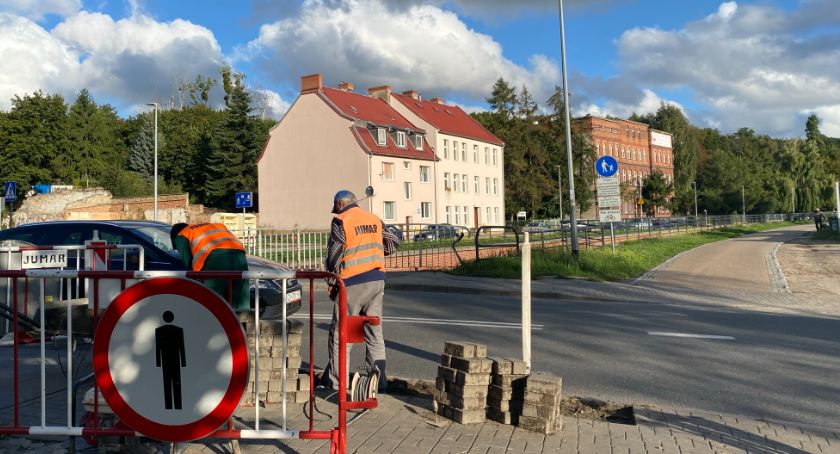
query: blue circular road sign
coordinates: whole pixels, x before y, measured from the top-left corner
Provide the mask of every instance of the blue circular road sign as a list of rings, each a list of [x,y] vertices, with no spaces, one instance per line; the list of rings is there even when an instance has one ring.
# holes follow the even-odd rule
[[[595,165],[595,169],[598,174],[603,177],[609,177],[613,175],[617,172],[618,168],[618,164],[615,158],[611,156],[607,155],[602,157],[598,159]]]

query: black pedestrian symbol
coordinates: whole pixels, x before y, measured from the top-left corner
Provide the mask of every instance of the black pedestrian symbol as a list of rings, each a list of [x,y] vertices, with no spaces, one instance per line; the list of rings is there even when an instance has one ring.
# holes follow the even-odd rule
[[[175,325],[163,325],[155,329],[156,357],[156,366],[162,368],[164,391],[165,409],[173,409],[173,399],[174,401],[174,409],[182,410],[181,387],[181,368],[186,366],[183,329]],[[175,320],[172,311],[165,311],[162,316],[163,320],[168,324]]]

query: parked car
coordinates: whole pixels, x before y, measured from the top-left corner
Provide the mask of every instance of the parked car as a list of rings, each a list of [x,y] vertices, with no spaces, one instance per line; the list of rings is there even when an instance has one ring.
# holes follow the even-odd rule
[[[523,232],[534,233],[545,232],[550,230],[550,227],[546,224],[542,222],[532,222],[528,224],[523,228]]]
[[[131,244],[143,246],[145,261],[144,270],[187,270],[171,243],[170,232],[171,226],[164,223],[144,221],[54,221],[28,224],[0,231],[0,241],[10,241],[38,246],[61,245],[83,245],[85,241],[93,239],[96,231],[97,238],[112,244]],[[259,280],[261,310],[273,312],[282,300],[282,280]],[[301,304],[301,284],[296,280],[287,280],[287,315],[299,311]],[[252,256],[247,256],[248,266],[251,271],[288,271],[290,269],[272,261]],[[139,256],[130,254],[126,256],[128,263],[125,269],[138,270]],[[123,269],[123,256],[115,253],[110,262],[110,268]],[[250,281],[251,307],[255,307],[255,281]]]
[[[384,227],[402,241],[404,239],[403,232],[403,231],[399,226],[391,224],[386,224]]]
[[[434,240],[448,238],[453,238],[458,236],[457,228],[449,224],[431,224],[416,234],[413,239],[414,241],[427,240]]]

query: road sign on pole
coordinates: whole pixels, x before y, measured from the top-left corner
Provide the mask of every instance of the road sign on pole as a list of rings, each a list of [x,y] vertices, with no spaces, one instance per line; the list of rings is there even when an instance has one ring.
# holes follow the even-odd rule
[[[232,414],[240,402],[248,380],[248,356],[245,335],[236,316],[228,304],[212,291],[192,280],[162,277],[146,280],[128,288],[115,298],[103,314],[95,335],[93,361],[96,381],[111,409],[128,426],[148,437],[163,441],[180,442],[201,438],[217,430]]]
[[[13,202],[17,200],[16,192],[16,181],[4,182],[4,200],[7,204]]]
[[[595,168],[599,176],[604,177],[610,177],[617,173],[618,168],[618,164],[615,158],[609,155],[605,155],[600,158],[596,161]]]
[[[252,192],[240,192],[235,194],[235,198],[236,208],[248,208],[252,207]]]

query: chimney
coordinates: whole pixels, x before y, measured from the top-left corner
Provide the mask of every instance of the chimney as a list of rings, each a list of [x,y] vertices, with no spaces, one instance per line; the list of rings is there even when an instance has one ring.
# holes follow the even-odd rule
[[[323,80],[321,74],[317,73],[315,74],[307,75],[301,77],[301,94],[309,93],[317,91],[323,88]]]
[[[384,101],[390,105],[390,100],[391,88],[387,85],[381,86],[368,88],[368,94],[372,97],[378,98]]]
[[[421,96],[420,95],[417,91],[413,90],[407,90],[409,91],[405,91],[402,93],[404,96],[408,96],[416,100],[421,100]]]
[[[430,101],[437,104],[443,104],[443,102],[441,98],[435,97],[436,98],[432,98]]]
[[[337,86],[338,89],[344,91],[349,92],[353,92],[354,90],[354,84],[350,82],[346,82],[342,81]]]

